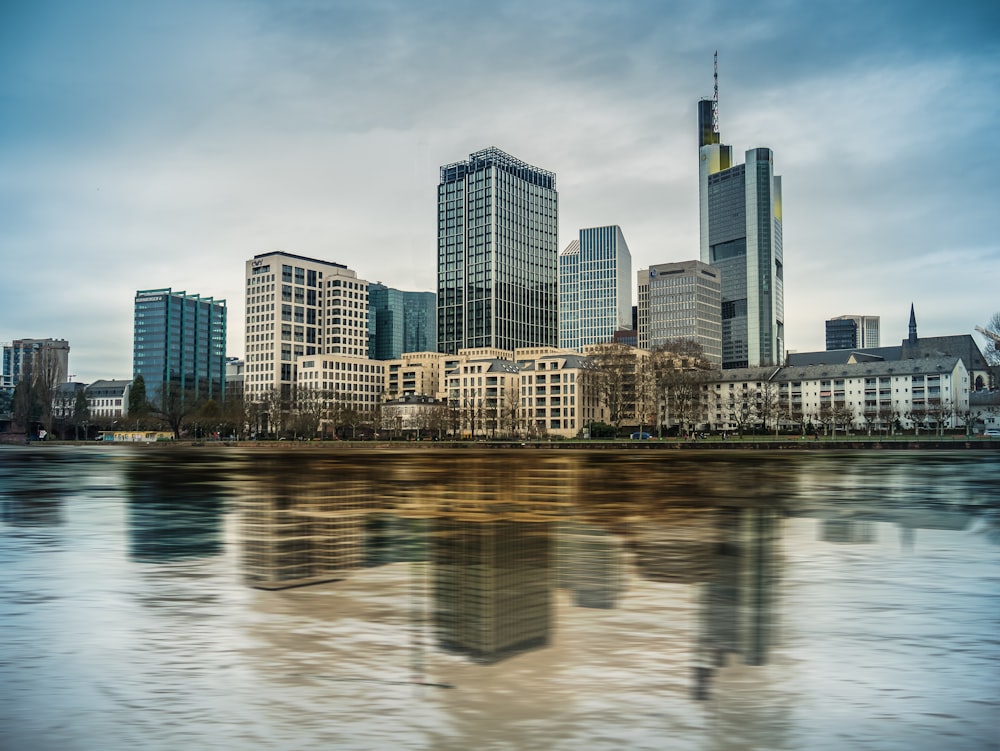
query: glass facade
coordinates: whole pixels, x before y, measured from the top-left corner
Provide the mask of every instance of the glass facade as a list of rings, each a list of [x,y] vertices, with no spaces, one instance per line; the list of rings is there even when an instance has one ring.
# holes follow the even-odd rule
[[[844,315],[826,321],[826,351],[843,349],[866,348],[875,348],[880,346],[880,316]]]
[[[716,267],[722,275],[722,368],[737,368],[779,364],[784,360],[782,219],[781,212],[781,179],[774,174],[772,151],[763,147],[747,150],[745,164],[728,167],[729,146],[711,144],[701,147],[700,194],[701,228],[701,260]]]
[[[631,255],[620,228],[616,226],[580,229],[579,240],[572,242],[559,257],[559,348],[580,351],[585,345],[611,342],[617,330],[631,328]]]
[[[147,396],[152,402],[158,402],[167,383],[178,384],[186,398],[223,400],[225,392],[226,346],[226,302],[167,289],[137,291],[134,303],[134,317],[133,378],[140,375],[144,378]]]
[[[493,147],[470,155],[469,160],[442,167],[438,189],[438,257],[437,350],[452,354],[463,348],[493,347],[508,350],[524,347],[557,345],[558,299],[557,195],[554,174],[524,163]]]
[[[436,295],[430,292],[406,292],[375,283],[369,285],[368,358],[381,360],[398,359],[405,352],[422,352],[435,350],[436,344]]]

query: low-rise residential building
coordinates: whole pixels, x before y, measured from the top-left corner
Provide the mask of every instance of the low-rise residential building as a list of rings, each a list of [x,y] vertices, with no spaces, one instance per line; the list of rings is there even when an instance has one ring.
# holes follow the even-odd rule
[[[442,375],[445,361],[452,356],[434,352],[409,352],[396,359],[383,361],[385,366],[385,377],[384,394],[387,399],[393,399],[405,396],[420,395],[435,397],[439,396],[443,389]]]
[[[969,374],[961,358],[945,356],[886,361],[852,360],[846,363],[715,371],[703,386],[704,424],[711,429],[739,431],[755,428],[774,430],[797,428],[804,432],[810,428],[818,432],[877,430],[957,428],[964,424],[963,417],[969,410]]]
[[[86,389],[88,411],[91,419],[116,419],[128,415],[128,401],[132,380],[99,380],[90,384]]]
[[[419,436],[423,434],[444,435],[451,429],[452,419],[447,401],[420,394],[410,394],[386,401],[382,406],[380,428],[391,436]]]
[[[551,434],[569,438],[576,437],[590,421],[601,419],[592,399],[585,408],[583,379],[580,375],[589,367],[589,359],[577,353],[564,351],[550,353],[524,360],[519,373],[522,423],[529,434]]]

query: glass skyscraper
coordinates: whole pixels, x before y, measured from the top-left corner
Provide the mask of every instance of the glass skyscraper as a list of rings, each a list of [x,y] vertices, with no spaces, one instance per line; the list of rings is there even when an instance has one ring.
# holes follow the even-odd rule
[[[774,173],[773,154],[767,147],[747,150],[744,164],[732,165],[732,147],[720,143],[719,133],[706,126],[706,99],[699,104],[699,192],[701,260],[718,268],[722,274],[722,367],[729,368],[781,365],[784,357],[783,266],[782,235],[781,178]]]
[[[185,398],[224,400],[226,364],[226,302],[166,289],[137,291],[134,303],[134,351],[133,377],[142,375],[148,399],[158,405],[166,383],[178,384]]]
[[[826,351],[855,348],[876,348],[880,346],[880,316],[845,315],[835,317],[826,321]]]
[[[410,292],[394,289],[378,283],[371,283],[369,287],[369,312],[368,325],[369,343],[368,358],[381,360],[398,359],[405,352],[420,352],[433,351],[436,346],[436,295],[430,292]]]
[[[631,255],[619,226],[607,226],[580,230],[579,239],[572,242],[559,256],[559,347],[579,351],[586,345],[611,342],[616,331],[632,327],[631,271]]]
[[[494,147],[471,154],[468,160],[441,167],[438,189],[438,246],[437,351],[454,354],[461,348],[493,347],[508,350],[525,347],[556,346],[558,339],[558,240],[557,236],[558,202],[555,174],[527,164]]]

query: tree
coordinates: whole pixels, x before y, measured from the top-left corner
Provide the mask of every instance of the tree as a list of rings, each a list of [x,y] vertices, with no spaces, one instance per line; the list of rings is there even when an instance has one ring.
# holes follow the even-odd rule
[[[432,430],[436,431],[439,439],[443,438],[446,433],[452,429],[456,419],[452,408],[446,403],[440,403],[431,410],[429,424]]]
[[[162,385],[157,406],[152,408],[151,412],[163,418],[173,432],[175,440],[181,437],[181,428],[186,418],[196,410],[198,406],[193,394],[184,390],[178,382],[167,382]]]
[[[853,407],[846,402],[836,402],[833,406],[830,414],[834,427],[834,432],[841,428],[846,433],[853,424],[855,417],[855,413]]]
[[[777,385],[771,381],[763,381],[757,391],[756,413],[765,431],[772,427],[775,437],[779,433],[781,418],[784,414],[779,397]]]
[[[40,421],[42,413],[42,409],[37,397],[37,393],[30,379],[22,378],[14,389],[12,409],[13,423],[27,433],[31,432],[32,426]]]
[[[877,416],[881,427],[885,429],[888,434],[895,435],[897,423],[901,416],[898,410],[894,407],[890,401],[881,401],[878,407]]]
[[[138,423],[147,417],[150,411],[144,377],[140,374],[135,377],[132,383],[129,394],[128,405],[128,415],[131,420],[135,420]]]
[[[744,387],[730,392],[727,406],[729,415],[729,422],[736,425],[740,436],[742,437],[747,426],[753,424],[756,419],[756,410],[758,402],[757,392],[755,388]]]
[[[681,430],[690,430],[702,415],[705,405],[702,401],[702,389],[706,373],[713,368],[704,357],[701,345],[690,339],[676,339],[653,348],[649,360],[657,402],[664,408],[661,421],[661,411],[657,410],[658,423],[676,424]]]
[[[635,356],[633,348],[623,344],[612,343],[598,345],[588,352],[590,366],[581,375],[582,384],[608,411],[608,418],[615,427],[617,433],[628,412],[630,395],[634,393],[635,381]]]
[[[954,412],[954,409],[950,400],[942,399],[935,399],[930,402],[926,409],[927,416],[933,421],[936,431],[940,436],[944,436],[944,431]]]
[[[519,434],[520,423],[521,401],[519,390],[519,386],[516,382],[507,387],[504,392],[502,400],[502,419],[503,427],[511,437],[515,437]]]
[[[823,401],[820,406],[819,411],[813,415],[813,420],[815,424],[823,429],[824,434],[828,434],[828,428],[834,421],[834,407],[832,403],[828,401]]]
[[[995,312],[991,317],[985,327],[977,326],[976,330],[983,334],[987,338],[987,342],[984,348],[984,356],[991,365],[1000,365],[1000,312]]]

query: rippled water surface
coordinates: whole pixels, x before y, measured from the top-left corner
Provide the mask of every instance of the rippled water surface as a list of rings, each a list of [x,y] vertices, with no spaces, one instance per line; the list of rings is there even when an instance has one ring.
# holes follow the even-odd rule
[[[872,749],[998,749],[1000,740],[1000,458],[982,453],[765,454],[746,453],[374,452],[245,449],[44,446],[0,448],[0,748],[7,749]]]

